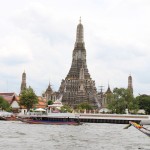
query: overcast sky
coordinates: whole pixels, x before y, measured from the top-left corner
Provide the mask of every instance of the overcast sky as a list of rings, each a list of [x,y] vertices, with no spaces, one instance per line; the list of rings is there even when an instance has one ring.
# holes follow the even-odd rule
[[[107,90],[108,82],[112,90],[115,87],[122,87],[126,88],[128,83],[128,77],[131,73],[133,80],[134,95],[143,94],[150,94],[150,0],[69,0],[0,0],[0,92],[15,92],[19,94],[22,75],[25,69],[27,76],[27,85],[32,87],[39,96],[45,90],[50,82],[52,86],[53,90],[57,91],[60,85],[61,80],[65,78],[71,66],[72,56],[76,35],[76,28],[79,22],[80,15],[81,16],[84,29],[84,38],[87,55],[87,65],[90,73],[93,80],[95,80],[97,89],[99,90],[99,86],[104,86],[104,91]]]

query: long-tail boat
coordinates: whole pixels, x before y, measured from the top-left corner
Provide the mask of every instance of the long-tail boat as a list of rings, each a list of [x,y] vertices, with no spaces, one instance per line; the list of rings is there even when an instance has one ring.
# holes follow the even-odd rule
[[[131,126],[135,127],[135,128],[143,133],[149,137],[150,137],[150,130],[144,127],[144,126],[132,121],[129,121],[129,125],[124,128],[125,129],[127,129]]]
[[[60,112],[60,115],[53,116],[51,115],[52,116],[44,115],[38,115],[23,117],[18,117],[18,121],[19,120],[25,123],[34,124],[43,124],[58,125],[80,125],[82,124],[79,119],[78,117],[66,116],[63,115],[62,117]]]

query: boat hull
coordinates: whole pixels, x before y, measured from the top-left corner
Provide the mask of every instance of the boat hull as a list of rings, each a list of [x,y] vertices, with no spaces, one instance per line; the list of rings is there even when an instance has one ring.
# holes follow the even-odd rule
[[[80,119],[66,118],[59,118],[45,117],[30,117],[26,118],[19,118],[17,119],[25,123],[34,124],[43,124],[58,125],[79,125],[83,124],[78,120]]]
[[[45,124],[49,125],[47,124],[52,125],[81,125],[81,123],[73,122],[61,122],[57,121],[59,122],[46,121],[42,121],[28,120],[20,120],[20,121],[31,124]]]

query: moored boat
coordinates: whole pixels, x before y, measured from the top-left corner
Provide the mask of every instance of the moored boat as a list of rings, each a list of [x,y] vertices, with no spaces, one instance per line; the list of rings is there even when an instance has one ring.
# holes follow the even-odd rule
[[[7,117],[5,117],[5,120],[8,121],[17,121],[18,120],[17,117],[12,115],[13,116]]]
[[[79,118],[67,115],[61,114],[61,113],[56,115],[52,114],[54,115],[35,115],[20,117],[17,119],[25,123],[34,124],[43,124],[58,125],[80,125],[82,124],[79,119]]]
[[[4,112],[0,112],[0,120],[11,121],[16,121],[17,120],[16,115],[13,115],[15,114],[8,112],[6,112],[2,111]]]
[[[0,116],[0,120],[6,120],[6,118],[2,116]]]

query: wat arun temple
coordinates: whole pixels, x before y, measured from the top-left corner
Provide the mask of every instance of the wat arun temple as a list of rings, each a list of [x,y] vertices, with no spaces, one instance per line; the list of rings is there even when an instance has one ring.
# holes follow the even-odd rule
[[[73,51],[72,58],[72,62],[71,67],[68,74],[67,74],[66,78],[62,80],[59,90],[59,98],[62,102],[64,104],[71,105],[69,106],[75,107],[79,104],[85,102],[95,107],[98,107],[99,103],[97,97],[97,91],[95,85],[95,81],[93,80],[92,79],[88,70],[87,64],[86,61],[86,52],[84,40],[84,29],[82,24],[81,23],[81,18],[80,21],[77,27],[76,35],[76,39]]]
[[[52,90],[50,83],[45,91],[42,95],[42,97],[46,99],[47,103],[50,100],[54,102],[57,101],[62,102],[63,105],[68,105],[75,109],[79,104],[84,103],[88,103],[96,109],[106,108],[109,102],[108,98],[112,92],[109,85],[108,84],[108,88],[104,93],[102,89],[102,87],[98,93],[97,90],[95,86],[95,81],[93,80],[92,79],[88,70],[86,59],[86,52],[84,40],[84,29],[80,19],[78,26],[77,24],[76,39],[72,56],[72,63],[69,71],[65,79],[62,79],[61,84],[58,91],[57,92]],[[26,74],[25,71],[22,75],[22,81],[21,86],[20,93],[21,95],[22,90],[26,88]],[[129,88],[133,94],[133,92],[132,79],[131,74],[128,78],[128,90]]]

